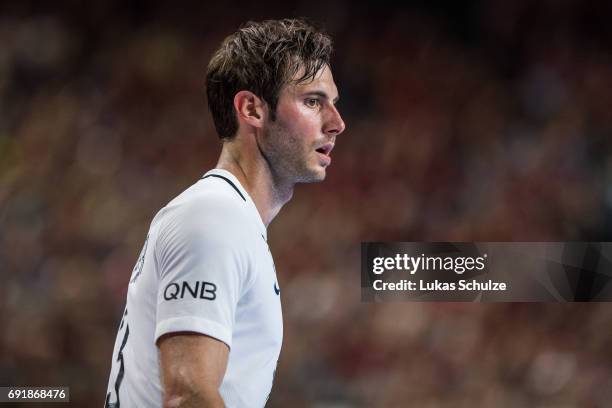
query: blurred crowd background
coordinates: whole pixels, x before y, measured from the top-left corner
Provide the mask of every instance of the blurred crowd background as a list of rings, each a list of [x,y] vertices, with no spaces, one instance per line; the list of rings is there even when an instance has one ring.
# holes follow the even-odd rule
[[[70,385],[73,407],[103,406],[115,335],[124,305],[128,280],[155,212],[214,165],[220,148],[206,105],[203,76],[209,57],[223,38],[249,19],[308,16],[333,35],[336,47],[333,70],[341,95],[339,106],[348,127],[333,152],[334,160],[325,183],[297,187],[294,197],[270,227],[269,235],[283,292],[285,339],[269,407],[608,407],[612,405],[612,304],[556,304],[362,303],[360,299],[360,241],[612,241],[612,5],[606,1],[420,1],[397,5],[315,0],[294,2],[20,1],[0,4],[0,385]]]

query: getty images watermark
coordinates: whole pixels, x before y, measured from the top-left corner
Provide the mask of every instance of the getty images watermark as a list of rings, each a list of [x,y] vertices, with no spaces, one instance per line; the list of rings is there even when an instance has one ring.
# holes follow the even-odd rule
[[[537,302],[612,301],[612,243],[571,242],[537,243],[532,242],[429,243],[401,242],[386,243],[362,243],[361,282],[363,301],[472,301],[489,302],[522,301]]]
[[[376,275],[380,275],[386,272],[406,272],[413,275],[420,271],[432,272],[437,271],[452,272],[459,275],[472,271],[484,271],[486,266],[487,254],[478,257],[450,256],[426,256],[422,254],[416,257],[405,254],[397,254],[393,257],[374,257],[372,271]],[[439,290],[446,291],[463,290],[472,291],[507,290],[507,282],[497,282],[489,279],[483,282],[476,280],[459,279],[458,281],[447,281],[436,279],[421,278],[417,280],[401,279],[397,281],[386,282],[382,278],[373,280],[372,286],[375,291],[395,290],[404,291],[424,291]]]

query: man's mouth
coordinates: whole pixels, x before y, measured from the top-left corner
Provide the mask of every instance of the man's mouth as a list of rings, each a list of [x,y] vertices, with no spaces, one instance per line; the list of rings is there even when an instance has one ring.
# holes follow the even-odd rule
[[[334,144],[332,143],[326,143],[326,144],[316,149],[317,152],[327,156],[330,154],[334,146]]]
[[[319,155],[320,164],[326,167],[330,165],[331,163],[331,159],[330,154],[334,146],[334,144],[330,142],[316,149],[316,151],[320,156]]]

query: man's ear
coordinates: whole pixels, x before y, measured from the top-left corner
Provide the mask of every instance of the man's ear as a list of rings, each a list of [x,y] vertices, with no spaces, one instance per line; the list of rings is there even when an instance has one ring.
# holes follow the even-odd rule
[[[265,117],[265,104],[263,100],[253,93],[249,91],[244,90],[236,93],[234,97],[234,107],[237,113],[238,121],[247,123],[247,124],[260,129],[263,126]]]

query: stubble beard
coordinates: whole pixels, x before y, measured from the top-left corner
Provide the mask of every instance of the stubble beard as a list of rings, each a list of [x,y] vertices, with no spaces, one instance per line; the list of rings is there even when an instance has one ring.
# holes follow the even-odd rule
[[[326,173],[325,169],[315,164],[317,167],[310,165],[314,151],[309,151],[309,146],[303,147],[301,137],[290,131],[288,127],[278,118],[275,122],[270,122],[266,128],[264,138],[266,142],[262,152],[268,163],[273,177],[276,182],[280,182],[293,184],[300,183],[311,183],[324,181]]]

